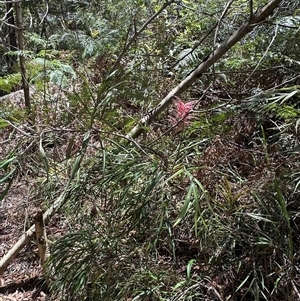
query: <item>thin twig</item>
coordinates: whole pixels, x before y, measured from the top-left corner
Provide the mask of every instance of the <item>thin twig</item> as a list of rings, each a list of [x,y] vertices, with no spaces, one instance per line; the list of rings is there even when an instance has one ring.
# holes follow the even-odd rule
[[[130,38],[129,42],[124,45],[123,49],[119,55],[112,68],[111,72],[115,71],[118,67],[124,55],[135,41],[137,37],[141,34],[152,21],[158,16],[169,6],[175,1],[173,0],[171,1],[166,1],[162,7],[152,16],[145,22],[139,30],[135,32],[133,36]]]
[[[45,22],[49,12],[49,5],[47,1],[46,3],[46,11],[43,16],[42,15],[41,22],[40,21],[39,26],[43,24]]]
[[[300,300],[300,295],[298,290],[294,282],[295,281],[292,281],[292,285],[294,290],[297,295],[299,300]]]
[[[213,43],[213,56],[214,54],[214,53],[217,37],[220,26],[220,25],[222,21],[225,17],[227,15],[228,11],[232,4],[235,0],[231,0],[226,4],[225,8],[222,13],[221,16],[218,21],[217,24],[214,36]],[[214,83],[216,79],[215,72],[215,62],[212,66],[214,77]]]
[[[257,69],[260,65],[263,59],[264,59],[270,48],[274,42],[277,35],[278,27],[278,25],[276,25],[275,29],[275,33],[272,38],[272,39],[269,44],[266,50],[261,58],[255,67],[252,72],[245,81],[245,83],[244,83],[245,85],[256,71]]]
[[[31,137],[32,139],[32,133],[29,133],[31,134],[25,132],[19,128],[11,122],[10,121],[6,119],[2,119],[3,121],[7,123],[18,131],[22,133],[24,135],[28,137]]]

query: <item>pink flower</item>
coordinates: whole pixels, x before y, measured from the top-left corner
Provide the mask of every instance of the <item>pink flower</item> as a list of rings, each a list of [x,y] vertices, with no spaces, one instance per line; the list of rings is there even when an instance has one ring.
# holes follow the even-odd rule
[[[176,118],[171,118],[172,124],[174,125],[182,120],[183,120],[183,125],[187,124],[187,120],[190,119],[191,116],[188,114],[192,111],[194,104],[194,102],[193,101],[185,103],[179,98],[176,96],[175,96],[177,100],[175,104],[176,114]]]

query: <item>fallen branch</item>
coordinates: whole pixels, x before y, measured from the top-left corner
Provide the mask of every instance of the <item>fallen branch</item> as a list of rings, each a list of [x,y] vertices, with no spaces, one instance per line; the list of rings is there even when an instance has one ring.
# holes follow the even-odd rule
[[[266,22],[268,16],[272,13],[275,8],[277,8],[282,0],[272,0],[264,6],[257,11],[248,21],[229,37],[227,41],[222,44],[206,58],[201,62],[199,66],[178,85],[153,109],[146,115],[139,120],[138,124],[125,136],[129,140],[135,138],[142,132],[146,125],[150,123],[152,119],[156,117],[162,112],[173,102],[174,96],[178,96],[185,91],[209,68],[227,52],[238,42],[247,34],[251,32],[255,27],[265,22]]]
[[[35,225],[34,225],[29,228],[19,239],[17,243],[13,246],[1,260],[0,263],[0,275],[2,275],[11,261],[16,257],[26,244],[28,244],[34,236],[35,234]],[[50,208],[43,214],[43,218],[44,224],[47,224],[55,212],[64,204],[67,199],[67,192],[70,185],[70,181],[69,181],[64,190],[58,198]]]

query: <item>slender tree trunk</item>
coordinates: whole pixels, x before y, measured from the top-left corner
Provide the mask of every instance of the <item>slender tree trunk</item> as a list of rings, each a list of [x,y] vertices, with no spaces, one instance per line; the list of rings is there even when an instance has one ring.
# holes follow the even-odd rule
[[[21,73],[23,89],[24,93],[25,106],[28,111],[29,114],[31,114],[31,106],[29,90],[29,84],[27,79],[25,63],[25,58],[22,52],[24,51],[24,47],[23,26],[22,13],[21,6],[21,2],[18,2],[14,4],[14,5],[16,20],[16,25],[18,29],[18,48],[21,53],[19,56],[19,60]]]
[[[39,255],[41,260],[41,264],[45,275],[46,275],[45,265],[47,260],[49,256],[49,250],[48,246],[46,230],[45,225],[43,218],[43,212],[40,208],[34,218],[35,224],[36,239],[38,248]]]
[[[9,48],[10,51],[16,51],[17,49],[17,40],[16,36],[15,23],[13,11],[13,7],[12,3],[7,1],[6,6],[6,14],[7,16],[6,21],[9,25],[8,26]],[[7,61],[8,67],[10,70],[14,65],[16,62],[17,58],[18,57],[9,55],[10,56],[5,56],[7,57]]]

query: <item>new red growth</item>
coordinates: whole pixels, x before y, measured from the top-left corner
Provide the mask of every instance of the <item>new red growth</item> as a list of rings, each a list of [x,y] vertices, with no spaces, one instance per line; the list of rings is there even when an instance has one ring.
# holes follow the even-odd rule
[[[191,118],[190,113],[192,111],[194,104],[194,102],[193,101],[185,103],[179,98],[175,96],[177,100],[175,103],[175,109],[176,117],[171,119],[172,124],[175,125],[180,122],[182,122],[181,125],[182,126],[186,125],[188,124],[187,120]]]

